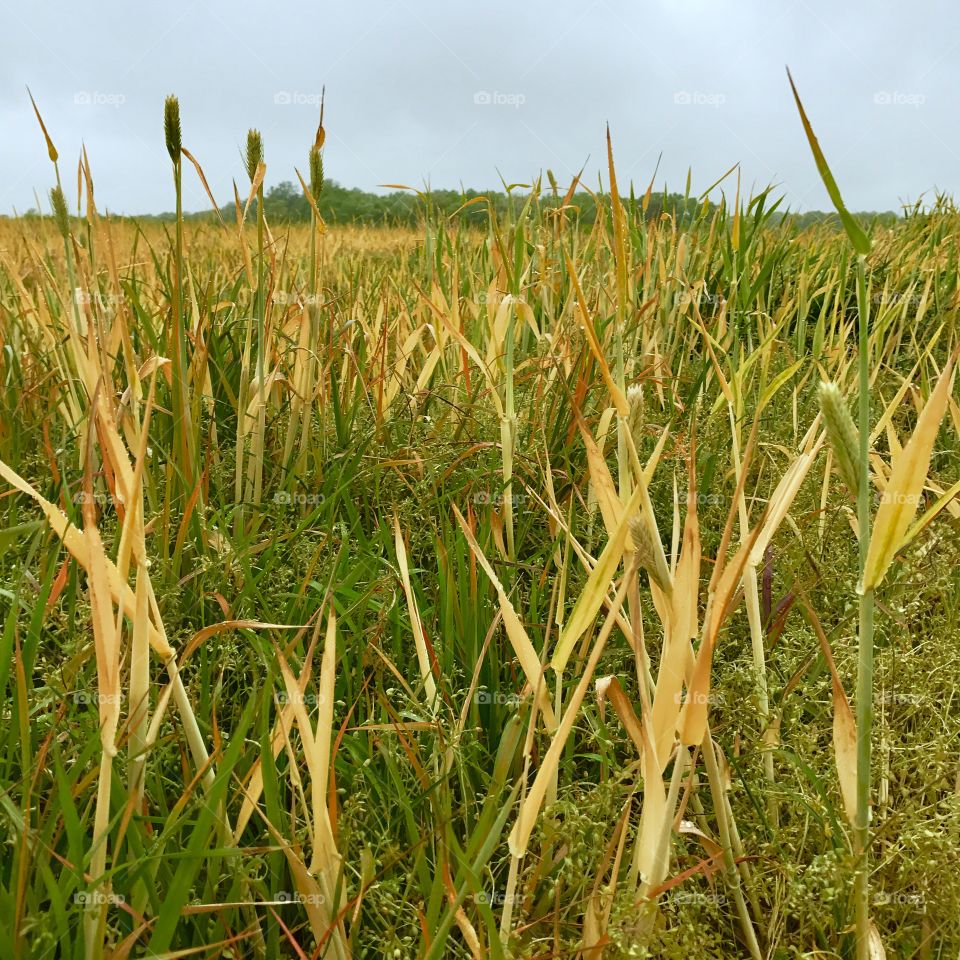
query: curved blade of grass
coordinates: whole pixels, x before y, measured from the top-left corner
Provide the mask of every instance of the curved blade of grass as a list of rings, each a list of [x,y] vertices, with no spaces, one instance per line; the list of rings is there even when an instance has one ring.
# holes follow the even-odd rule
[[[854,217],[847,211],[838,187],[827,163],[816,136],[808,119],[792,77],[788,67],[787,75],[806,135],[821,179],[838,213],[845,231],[857,253],[864,255],[870,252],[870,241]]]

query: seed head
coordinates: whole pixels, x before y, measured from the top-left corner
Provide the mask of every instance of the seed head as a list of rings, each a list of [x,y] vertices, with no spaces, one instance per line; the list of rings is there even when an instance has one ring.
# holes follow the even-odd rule
[[[164,129],[166,146],[171,159],[175,164],[179,162],[182,148],[182,140],[179,102],[176,96],[171,95],[166,98],[164,109]]]
[[[652,581],[656,583],[666,594],[672,590],[671,576],[661,549],[656,548],[661,545],[655,543],[653,532],[647,519],[643,515],[639,514],[630,520],[629,530],[637,562],[645,570]]]
[[[248,176],[252,183],[254,179],[258,168],[263,161],[263,144],[261,135],[259,131],[255,129],[250,129],[247,136],[246,163]]]
[[[857,498],[859,487],[859,434],[848,408],[839,389],[834,383],[821,382],[818,390],[821,409],[823,415],[827,436],[833,452],[837,470],[853,498]]]
[[[50,194],[51,205],[55,222],[62,237],[66,240],[69,235],[69,218],[66,200],[61,187],[58,185],[51,189]]]
[[[321,150],[315,146],[310,150],[309,157],[310,189],[314,202],[318,204],[324,183],[324,172],[322,155]]]

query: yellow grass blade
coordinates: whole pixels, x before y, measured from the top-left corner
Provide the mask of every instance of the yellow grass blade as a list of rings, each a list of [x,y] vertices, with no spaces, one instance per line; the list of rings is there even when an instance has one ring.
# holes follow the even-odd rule
[[[416,600],[411,584],[407,556],[402,533],[397,515],[394,514],[395,545],[398,563],[400,570],[402,583],[409,611],[421,677],[426,691],[428,704],[432,707],[436,703],[437,689],[429,657],[425,635]]]
[[[219,205],[215,199],[207,181],[205,175],[199,162],[194,157],[185,147],[181,147],[181,153],[191,162],[195,169],[208,198],[211,202],[212,208],[222,226],[227,227],[220,212]]]
[[[954,362],[952,357],[919,416],[911,438],[898,456],[894,457],[889,481],[882,496],[869,546],[862,587],[864,591],[875,589],[881,582],[895,555],[902,545],[918,506],[926,479],[933,447],[950,395]]]
[[[708,708],[710,697],[710,681],[713,651],[723,623],[728,615],[744,569],[758,532],[756,527],[733,558],[726,564],[718,581],[715,592],[709,601],[703,637],[697,654],[680,722],[682,729],[681,741],[688,746],[702,743],[706,735]]]
[[[616,614],[623,602],[629,585],[629,576],[624,576],[610,610],[589,657],[582,676],[569,701],[546,754],[541,763],[529,792],[522,802],[515,825],[509,837],[509,850],[514,857],[522,857],[526,851],[531,833],[537,819],[549,786],[554,780],[566,742],[572,730],[597,663],[616,622]]]
[[[616,676],[611,675],[597,680],[595,685],[597,700],[601,707],[608,698],[611,703],[618,717],[637,748],[638,752],[642,754],[644,748],[642,731],[640,721],[637,717],[632,705],[623,690]]]
[[[559,674],[563,673],[574,646],[593,621],[605,598],[611,581],[621,561],[626,546],[630,519],[636,514],[645,488],[638,484],[624,510],[615,531],[608,541],[585,585],[562,631],[551,661],[551,667]]]
[[[42,131],[47,148],[49,159],[56,164],[58,157],[58,153],[48,132],[37,105],[28,86],[27,90],[33,109]]]
[[[857,781],[856,777],[857,759],[857,725],[839,676],[828,640],[818,619],[808,607],[809,619],[817,635],[824,658],[827,663],[831,676],[833,708],[833,741],[836,767],[845,811],[850,825],[855,828],[857,824]]]
[[[697,636],[701,550],[696,498],[696,478],[692,460],[688,474],[688,502],[680,556],[677,566],[668,622],[664,623],[664,642],[651,713],[651,733],[661,772],[665,768],[676,740],[677,724],[681,709],[683,683],[688,680],[693,663],[692,640]]]
[[[250,205],[256,196],[259,189],[263,182],[266,171],[266,164],[261,161],[257,166],[254,177],[251,182],[251,185],[247,200],[244,205],[242,215],[242,221],[245,221],[247,216]]]
[[[48,501],[37,491],[0,460],[0,475],[12,485],[35,500],[41,508],[51,526],[83,569],[89,572],[91,563],[89,545],[83,535],[56,506]],[[136,601],[133,591],[128,584],[122,581],[116,567],[109,558],[105,558],[106,574],[114,602],[122,602],[125,615],[132,620],[136,617]],[[149,625],[150,643],[164,662],[174,657],[176,653],[153,622]]]
[[[800,454],[787,470],[769,500],[767,513],[755,542],[748,561],[751,566],[756,567],[762,562],[766,549],[790,508],[819,450],[819,443],[811,452]]]
[[[625,396],[614,380],[605,358],[592,321],[587,310],[583,292],[580,286],[575,267],[569,255],[566,253],[566,262],[571,282],[574,288],[581,324],[592,352],[599,367],[605,384],[619,415],[624,418],[629,418],[629,405]]]

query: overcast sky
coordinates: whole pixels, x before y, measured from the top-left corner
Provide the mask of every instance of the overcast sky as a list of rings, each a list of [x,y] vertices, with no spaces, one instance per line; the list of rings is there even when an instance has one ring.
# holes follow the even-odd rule
[[[850,208],[884,210],[938,189],[960,194],[960,9],[953,0],[878,0],[843,5],[835,0],[552,0],[482,0],[352,0],[335,3],[96,0],[92,3],[0,1],[0,213],[29,209],[52,186],[53,173],[25,88],[30,86],[61,156],[61,174],[71,184],[82,143],[90,155],[99,209],[123,213],[160,212],[174,207],[162,126],[163,99],[170,92],[181,97],[184,145],[198,158],[220,203],[232,198],[231,179],[245,183],[241,153],[249,126],[264,133],[268,185],[295,178],[314,136],[321,88],[326,85],[327,177],[368,190],[383,184],[485,189],[530,179],[550,167],[563,184],[586,163],[591,186],[605,162],[604,124],[611,124],[619,179],[645,189],[662,154],[656,184],[682,191],[690,166],[694,193],[704,189],[739,161],[745,189],[776,183],[794,209],[827,209],[830,202],[819,183],[787,85],[784,64],[789,64],[824,150]],[[210,206],[191,170],[185,170],[185,207],[192,211]]]

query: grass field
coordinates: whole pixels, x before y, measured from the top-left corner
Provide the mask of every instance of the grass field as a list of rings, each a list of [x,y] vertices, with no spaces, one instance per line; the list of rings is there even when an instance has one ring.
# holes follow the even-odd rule
[[[4,957],[605,957],[882,957],[955,958],[960,947],[960,502],[960,412],[951,383],[957,336],[960,216],[946,199],[889,227],[794,230],[769,192],[742,196],[734,172],[722,183],[728,199],[693,218],[647,217],[644,190],[617,195],[613,155],[598,222],[584,227],[563,203],[570,183],[520,191],[511,214],[478,231],[425,209],[420,230],[274,225],[262,198],[263,146],[250,135],[247,223],[138,225],[97,214],[90,168],[53,195],[51,217],[0,221],[1,461],[0,955]],[[181,177],[196,176],[168,103],[167,137],[178,204]],[[304,191],[320,196],[322,135],[303,170]]]

